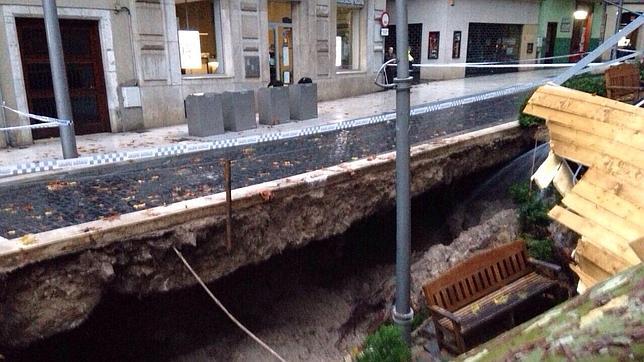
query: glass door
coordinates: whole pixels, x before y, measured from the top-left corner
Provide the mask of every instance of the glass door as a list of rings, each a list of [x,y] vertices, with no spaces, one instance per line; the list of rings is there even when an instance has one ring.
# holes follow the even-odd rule
[[[269,28],[268,32],[269,46],[269,57],[270,77],[271,83],[280,82],[287,84],[293,83],[293,30],[291,14],[293,5],[289,2],[279,2],[269,1],[268,12]]]

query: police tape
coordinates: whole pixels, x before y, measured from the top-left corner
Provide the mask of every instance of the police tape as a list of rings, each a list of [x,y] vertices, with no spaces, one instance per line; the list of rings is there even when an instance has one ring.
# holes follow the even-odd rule
[[[297,130],[278,131],[257,135],[252,135],[235,138],[216,139],[208,142],[187,143],[151,148],[86,156],[73,159],[55,160],[47,160],[0,167],[0,177],[5,177],[83,167],[88,167],[140,160],[160,158],[213,150],[219,150],[233,147],[254,145],[273,141],[277,141],[351,129],[395,120],[396,112],[386,112],[378,115],[347,120],[341,122],[324,124],[301,128]],[[495,98],[528,91],[548,81],[548,79],[543,79],[534,82],[488,92],[420,105],[412,108],[410,115],[415,116]]]
[[[525,63],[565,58],[569,58],[586,55],[588,52],[583,53],[578,53],[530,59],[524,59],[509,61],[477,62],[466,63],[461,62],[457,63],[431,63],[409,64],[413,67],[440,68],[446,68],[450,67],[461,68],[564,68],[573,66],[577,63],[543,63],[523,64]],[[618,59],[628,59],[636,57],[642,54],[642,51],[634,50],[620,49],[621,52],[630,54]],[[614,63],[617,60],[613,60],[606,62],[590,63],[588,67],[596,67]],[[396,68],[395,58],[382,65]]]
[[[38,121],[44,122],[40,124],[35,124],[15,126],[0,128],[0,131],[10,131],[24,129],[31,129],[50,128],[57,127],[61,125],[68,125],[72,123],[71,121],[67,120],[61,120],[56,118],[39,115],[34,114],[20,111],[2,104],[1,107],[19,115],[25,117]]]

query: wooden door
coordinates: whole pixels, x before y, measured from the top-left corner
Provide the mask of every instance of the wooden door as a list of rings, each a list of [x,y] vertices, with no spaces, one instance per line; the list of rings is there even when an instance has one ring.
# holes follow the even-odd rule
[[[76,134],[83,134],[109,132],[110,129],[98,26],[98,21],[60,19],[60,26],[71,102]],[[23,73],[29,109],[31,113],[53,117],[57,117],[49,60],[44,20],[39,18],[17,18],[16,23],[21,54]],[[58,128],[33,130],[33,138],[54,137],[58,136]]]

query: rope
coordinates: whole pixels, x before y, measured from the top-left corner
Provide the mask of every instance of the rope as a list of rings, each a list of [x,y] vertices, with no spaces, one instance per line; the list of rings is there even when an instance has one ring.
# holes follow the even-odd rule
[[[180,251],[174,246],[173,249],[177,255],[181,260],[186,267],[206,292],[217,305],[228,317],[232,321],[243,331],[274,356],[280,361],[285,362],[285,359],[283,358],[266,344],[257,337],[251,332],[228,311],[225,307],[214,295],[209,289],[203,281],[186,260]]]

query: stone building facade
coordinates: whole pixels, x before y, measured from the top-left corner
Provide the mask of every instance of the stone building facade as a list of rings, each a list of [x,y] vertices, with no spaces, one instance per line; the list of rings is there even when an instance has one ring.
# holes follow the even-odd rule
[[[602,1],[592,0],[543,0],[540,5],[538,51],[540,57],[555,57],[569,54],[582,53],[594,50],[602,41],[602,33],[606,23],[605,6]],[[580,57],[564,58],[548,60],[553,63],[564,63],[578,59]],[[576,10],[582,14],[576,16]]]
[[[494,61],[512,61],[535,58],[537,53],[535,47],[539,14],[539,0],[408,0],[408,20],[410,33],[419,32],[422,36],[410,40],[414,62],[424,64],[441,64]],[[420,79],[444,79],[457,78],[484,71],[475,69],[467,70],[463,67],[435,68],[421,67]],[[394,0],[388,0],[387,9],[395,20]],[[509,70],[516,71],[516,67]]]
[[[185,123],[184,99],[191,93],[263,88],[271,81],[295,82],[304,76],[318,83],[319,100],[325,100],[360,94],[376,90],[372,80],[383,60],[383,39],[380,34],[380,14],[386,9],[383,0],[57,0],[77,133],[119,132]],[[55,116],[40,0],[0,1],[0,96],[6,105],[24,111]],[[33,139],[57,135],[41,131],[22,130],[9,132],[0,138],[0,145],[29,145]],[[30,124],[28,119],[4,110],[0,123],[0,127]]]

